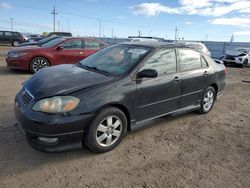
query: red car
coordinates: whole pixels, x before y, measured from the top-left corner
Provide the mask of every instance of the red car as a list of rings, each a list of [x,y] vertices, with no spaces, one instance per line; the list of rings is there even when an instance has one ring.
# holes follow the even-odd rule
[[[106,43],[90,38],[86,38],[72,37],[68,38],[64,37],[62,38],[56,38],[40,46],[28,46],[16,48],[10,51],[9,52],[6,59],[7,66],[13,69],[29,70],[33,73],[37,72],[39,69],[50,66],[62,64],[72,64],[76,63],[99,50],[107,45]]]

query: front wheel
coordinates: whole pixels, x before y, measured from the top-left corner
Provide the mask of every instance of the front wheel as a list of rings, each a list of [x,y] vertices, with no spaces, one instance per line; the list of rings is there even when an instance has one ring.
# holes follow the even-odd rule
[[[42,57],[37,57],[33,59],[30,64],[30,70],[33,74],[37,72],[39,70],[43,68],[51,66],[50,65],[50,64],[47,59],[46,59]]]
[[[201,101],[200,108],[198,112],[202,114],[206,114],[206,113],[210,112],[213,107],[216,97],[216,93],[214,88],[210,86],[205,90],[205,92],[203,94]]]
[[[243,62],[243,65],[242,63],[241,68],[243,68],[247,66],[248,62],[248,60],[246,58]]]
[[[99,153],[103,153],[111,150],[115,148],[122,140],[126,134],[127,128],[127,119],[124,113],[120,110],[116,108],[111,107],[111,108],[104,109],[104,110],[100,112],[89,126],[86,131],[86,133],[84,136],[84,143],[88,148],[94,152]]]

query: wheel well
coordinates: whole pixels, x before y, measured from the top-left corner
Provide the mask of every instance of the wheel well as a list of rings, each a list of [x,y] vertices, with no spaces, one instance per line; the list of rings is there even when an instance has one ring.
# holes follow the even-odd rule
[[[214,88],[217,95],[218,91],[218,87],[217,84],[214,83],[214,84],[209,85]]]
[[[29,68],[30,70],[31,62],[36,58],[43,58],[47,60],[51,67],[51,63],[49,59],[45,57],[41,56],[35,56],[37,57],[33,57],[30,62],[29,64]]]
[[[107,105],[106,105],[100,108],[98,111],[100,111],[106,108],[113,107],[117,108],[122,111],[125,115],[127,119],[127,131],[131,131],[131,125],[130,118],[130,114],[128,110],[124,105],[118,104],[109,104]]]

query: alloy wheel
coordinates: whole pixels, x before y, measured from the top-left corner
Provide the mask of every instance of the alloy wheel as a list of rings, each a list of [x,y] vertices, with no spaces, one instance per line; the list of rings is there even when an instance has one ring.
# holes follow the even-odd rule
[[[211,108],[213,104],[214,100],[214,94],[210,89],[206,94],[203,101],[203,107],[205,111],[209,111]]]
[[[103,119],[99,125],[98,126],[96,132],[96,140],[99,145],[103,147],[108,147],[112,145],[118,140],[121,135],[122,131],[122,122],[120,118],[116,116],[112,115],[110,115]]]
[[[35,72],[36,72],[40,69],[43,68],[48,67],[48,63],[44,60],[42,59],[38,59],[34,61],[32,65],[32,67],[34,71]]]

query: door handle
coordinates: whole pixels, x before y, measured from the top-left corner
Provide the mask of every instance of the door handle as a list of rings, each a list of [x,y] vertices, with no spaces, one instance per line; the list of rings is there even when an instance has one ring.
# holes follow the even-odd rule
[[[173,81],[177,81],[177,82],[181,80],[180,76],[175,76],[173,80]]]
[[[79,52],[79,55],[82,55],[83,53],[84,52]]]
[[[205,76],[208,76],[208,71],[206,71],[202,74]]]

